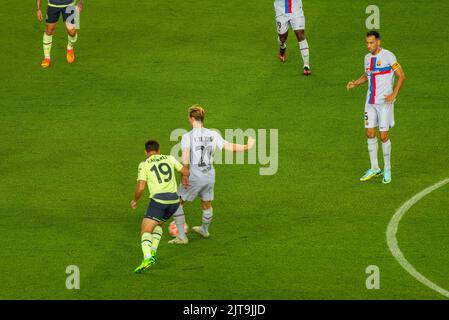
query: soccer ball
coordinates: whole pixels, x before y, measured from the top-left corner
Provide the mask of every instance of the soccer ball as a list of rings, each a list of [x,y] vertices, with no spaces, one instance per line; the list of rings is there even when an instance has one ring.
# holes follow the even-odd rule
[[[177,227],[175,223],[175,221],[172,221],[169,226],[168,229],[170,236],[175,237],[178,235],[178,231]],[[188,227],[187,223],[184,223],[184,228],[186,235],[188,232]]]

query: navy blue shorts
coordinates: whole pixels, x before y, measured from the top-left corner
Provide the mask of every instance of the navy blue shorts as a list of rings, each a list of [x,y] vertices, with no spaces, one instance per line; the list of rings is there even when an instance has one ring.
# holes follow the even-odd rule
[[[171,218],[171,217],[177,210],[180,205],[180,203],[168,204],[164,204],[154,201],[156,200],[151,199],[149,203],[148,208],[146,212],[145,217],[159,222],[161,221],[164,222]]]
[[[74,24],[75,24],[75,7],[71,6],[63,8],[60,8],[49,6],[47,8],[47,15],[46,22],[49,23],[57,23],[59,19],[60,16],[62,16],[64,23],[70,16],[71,18],[69,22],[69,23]]]

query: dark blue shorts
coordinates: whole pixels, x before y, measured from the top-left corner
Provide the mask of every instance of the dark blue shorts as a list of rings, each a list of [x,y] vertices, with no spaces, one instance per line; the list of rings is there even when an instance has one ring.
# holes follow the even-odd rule
[[[67,19],[72,16],[73,18],[70,19],[69,23],[74,24],[75,24],[75,7],[71,6],[63,8],[60,8],[49,6],[47,8],[47,15],[46,22],[49,23],[57,23],[61,15],[65,23]]]
[[[148,206],[145,217],[159,222],[161,221],[164,222],[171,218],[171,217],[177,210],[180,205],[180,203],[168,204],[164,204],[154,201],[156,200],[151,199]]]

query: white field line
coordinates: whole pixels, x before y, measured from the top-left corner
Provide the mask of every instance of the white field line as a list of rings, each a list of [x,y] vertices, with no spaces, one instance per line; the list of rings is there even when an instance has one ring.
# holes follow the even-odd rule
[[[400,220],[411,207],[427,195],[439,188],[449,183],[449,178],[447,178],[423,190],[408,200],[395,212],[388,225],[386,235],[388,247],[394,257],[404,269],[420,282],[426,286],[446,297],[449,298],[449,292],[435,284],[420,273],[412,266],[404,256],[399,247],[396,236]]]

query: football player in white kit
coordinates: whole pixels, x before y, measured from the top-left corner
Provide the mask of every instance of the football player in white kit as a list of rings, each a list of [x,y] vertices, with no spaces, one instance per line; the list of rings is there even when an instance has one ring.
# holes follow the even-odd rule
[[[188,244],[188,239],[184,231],[185,218],[182,203],[186,201],[192,201],[198,197],[201,199],[202,219],[202,225],[193,227],[192,230],[205,238],[209,237],[209,231],[208,229],[213,217],[212,201],[214,197],[215,171],[213,164],[215,148],[236,152],[242,152],[250,149],[254,146],[255,140],[249,137],[246,145],[235,144],[225,141],[220,134],[215,131],[204,128],[205,111],[200,105],[193,105],[188,110],[189,121],[193,129],[182,136],[181,144],[182,152],[182,164],[187,167],[190,166],[190,175],[184,178],[178,189],[178,193],[181,199],[181,205],[173,216],[178,230],[178,234],[176,238],[168,242],[172,244]]]
[[[405,75],[394,54],[387,50],[380,47],[381,42],[379,33],[376,31],[371,31],[367,33],[366,40],[367,46],[370,53],[365,56],[364,64],[365,72],[358,80],[349,82],[346,87],[349,90],[368,81],[368,89],[364,117],[371,167],[360,179],[360,181],[367,181],[375,177],[383,176],[383,184],[391,183],[391,165],[390,161],[391,153],[391,143],[389,137],[389,129],[394,126],[394,103],[402,86],[405,79]],[[377,155],[378,149],[378,143],[376,135],[376,127],[380,127],[379,128],[384,160],[384,172],[379,168]],[[397,85],[394,87],[395,74],[398,78]]]
[[[302,0],[275,0],[274,4],[275,10],[279,47],[278,57],[281,62],[285,62],[286,58],[286,41],[287,41],[289,26],[293,29],[299,43],[299,49],[304,63],[303,72],[306,76],[311,74],[309,59],[309,46],[304,34],[305,26],[305,18],[303,10]]]

